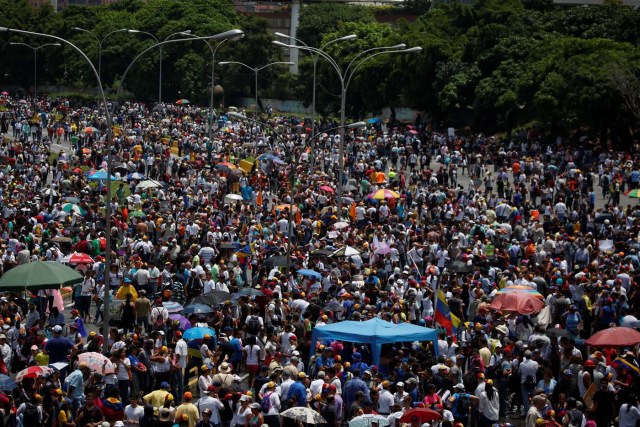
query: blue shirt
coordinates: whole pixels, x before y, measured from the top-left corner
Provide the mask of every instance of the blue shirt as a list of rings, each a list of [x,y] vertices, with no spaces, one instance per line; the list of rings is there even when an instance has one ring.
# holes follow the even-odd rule
[[[49,355],[49,363],[68,362],[67,357],[69,353],[69,349],[73,348],[74,344],[69,340],[65,337],[60,336],[58,337],[54,337],[48,340],[45,349]]]
[[[347,382],[343,389],[343,397],[345,408],[350,408],[352,403],[356,400],[355,395],[358,391],[362,391],[365,396],[366,401],[369,397],[369,389],[364,381],[356,377]]]
[[[291,384],[287,398],[288,399],[295,399],[295,406],[300,407],[305,407],[307,403],[307,398],[306,387],[299,381],[294,382],[296,383]]]
[[[65,383],[70,391],[71,387],[73,387],[73,389],[69,395],[69,398],[73,400],[81,400],[84,396],[84,381],[82,371],[78,370],[75,370],[66,378]]]

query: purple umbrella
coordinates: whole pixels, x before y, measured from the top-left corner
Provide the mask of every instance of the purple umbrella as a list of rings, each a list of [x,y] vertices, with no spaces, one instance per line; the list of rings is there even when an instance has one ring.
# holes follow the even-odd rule
[[[388,244],[381,242],[380,241],[379,246],[375,251],[375,254],[380,255],[385,255],[390,253],[391,251],[391,249]]]
[[[188,329],[191,328],[191,325],[187,318],[179,314],[176,313],[168,315],[170,316],[168,317],[174,321],[178,321],[179,323],[179,329],[183,330],[183,331]]]

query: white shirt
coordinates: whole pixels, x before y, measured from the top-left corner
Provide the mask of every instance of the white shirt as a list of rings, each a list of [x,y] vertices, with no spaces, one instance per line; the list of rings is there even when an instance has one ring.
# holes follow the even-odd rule
[[[204,395],[197,403],[196,405],[200,414],[201,419],[204,409],[211,409],[212,412],[210,421],[217,426],[221,422],[220,417],[219,410],[224,409],[224,406],[221,401],[217,398],[212,397],[208,395]]]
[[[128,357],[118,361],[117,379],[120,380],[129,380],[129,370],[131,366],[131,363]]]
[[[378,404],[378,412],[383,415],[390,414],[391,407],[394,405],[394,398],[392,394],[387,390],[383,389],[380,393]]]
[[[499,418],[499,397],[497,389],[494,388],[493,400],[492,398],[490,401],[485,390],[480,393],[479,406],[479,412],[487,418],[492,421],[497,421]]]
[[[124,412],[125,416],[124,419],[124,423],[125,427],[138,427],[140,420],[144,414],[144,408],[139,405],[134,408],[132,405],[126,405]],[[127,422],[128,421],[135,421],[135,423]]]
[[[175,354],[179,356],[178,363],[178,364],[182,369],[186,368],[188,349],[187,345],[183,338],[177,341],[175,349]]]

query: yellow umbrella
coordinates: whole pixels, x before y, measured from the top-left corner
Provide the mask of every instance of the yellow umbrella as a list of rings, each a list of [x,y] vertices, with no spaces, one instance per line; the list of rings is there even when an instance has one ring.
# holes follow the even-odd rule
[[[387,189],[381,189],[377,191],[372,193],[367,197],[374,199],[379,200],[394,198],[400,198],[400,196],[397,192]]]
[[[238,166],[243,172],[248,173],[251,171],[255,162],[255,158],[249,157],[245,159],[244,159],[239,162]]]

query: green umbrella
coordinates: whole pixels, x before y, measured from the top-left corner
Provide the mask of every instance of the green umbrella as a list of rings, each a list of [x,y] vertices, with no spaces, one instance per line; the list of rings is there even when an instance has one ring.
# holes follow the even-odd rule
[[[131,212],[129,214],[130,217],[136,217],[140,218],[145,217],[145,213],[139,210]]]
[[[4,273],[0,280],[0,292],[5,291],[54,289],[58,289],[63,286],[78,283],[83,281],[83,277],[76,271],[60,263],[49,261],[36,261],[15,267]]]

